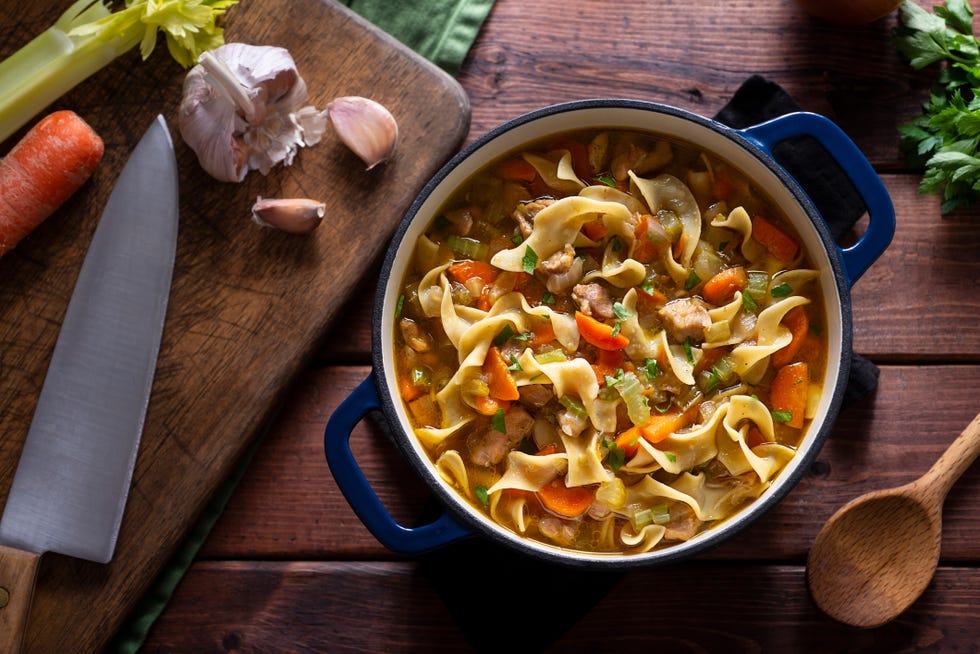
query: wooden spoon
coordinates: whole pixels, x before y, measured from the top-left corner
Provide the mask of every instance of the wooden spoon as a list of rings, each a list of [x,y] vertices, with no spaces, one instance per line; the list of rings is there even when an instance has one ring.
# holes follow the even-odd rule
[[[898,616],[920,596],[932,579],[940,557],[942,505],[951,486],[969,467],[980,453],[980,415],[978,415],[944,453],[925,475],[913,482],[896,488],[872,492],[850,501],[832,516],[818,535],[810,551],[807,564],[807,579],[811,595],[818,606],[829,616],[846,624],[863,627],[879,626]]]

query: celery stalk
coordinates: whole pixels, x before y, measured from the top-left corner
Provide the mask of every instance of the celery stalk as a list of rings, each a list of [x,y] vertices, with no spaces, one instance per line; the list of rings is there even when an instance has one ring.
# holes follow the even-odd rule
[[[154,47],[158,29],[165,33],[170,54],[185,67],[193,65],[200,53],[223,43],[222,30],[214,24],[216,19],[239,0],[129,0],[126,7],[114,13],[100,0],[76,0],[53,25],[0,63],[0,143],[6,139],[61,96],[120,56],[139,45],[145,60]]]

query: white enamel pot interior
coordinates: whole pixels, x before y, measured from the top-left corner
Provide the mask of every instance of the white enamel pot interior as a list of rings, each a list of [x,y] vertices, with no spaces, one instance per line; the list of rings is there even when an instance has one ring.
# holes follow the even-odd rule
[[[794,487],[816,457],[839,411],[849,372],[852,337],[849,287],[885,249],[894,230],[894,211],[883,186],[863,156],[844,134],[829,121],[813,114],[792,114],[746,130],[737,130],[676,108],[642,101],[598,99],[550,106],[510,121],[477,140],[446,165],[424,189],[399,226],[385,258],[376,298],[373,331],[374,371],[351,400],[351,406],[338,410],[337,425],[328,427],[325,442],[328,460],[342,490],[365,524],[389,548],[407,553],[426,551],[470,535],[482,535],[533,556],[560,563],[596,568],[621,568],[652,565],[689,557],[719,544],[746,528],[785,496]],[[569,550],[526,539],[498,525],[470,505],[440,478],[421,444],[415,439],[405,407],[398,396],[393,349],[396,308],[404,273],[416,241],[453,190],[486,163],[526,143],[552,134],[586,128],[626,128],[648,130],[691,143],[732,163],[769,194],[795,228],[820,275],[818,282],[827,313],[828,358],[819,408],[795,455],[761,497],[724,522],[708,529],[688,541],[644,554],[593,554]],[[370,492],[345,488],[351,476],[331,452],[342,450],[350,425],[368,410],[380,408],[389,422],[393,439],[416,471],[445,505],[447,514],[435,524],[419,529],[377,523],[383,510],[365,505],[378,499]],[[801,187],[770,156],[773,144],[799,134],[815,135],[848,174],[869,210],[871,226],[857,245],[842,251],[833,241],[825,223]]]

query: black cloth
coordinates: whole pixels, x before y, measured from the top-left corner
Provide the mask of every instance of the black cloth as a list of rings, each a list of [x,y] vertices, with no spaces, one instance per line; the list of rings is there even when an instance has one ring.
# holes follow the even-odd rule
[[[626,573],[617,571],[589,571],[536,560],[478,536],[451,545],[420,557],[420,574],[429,580],[469,642],[477,652],[540,652],[556,641],[619,583]],[[866,210],[853,187],[828,154],[814,139],[804,137],[787,141],[774,148],[774,157],[793,174],[828,222],[835,239],[846,235]],[[799,108],[780,86],[754,75],[744,83],[714,119],[737,129],[748,127]],[[844,405],[862,399],[875,388],[879,370],[869,361],[854,354]],[[435,502],[419,524],[424,524],[442,510]],[[523,624],[525,629],[514,627]]]

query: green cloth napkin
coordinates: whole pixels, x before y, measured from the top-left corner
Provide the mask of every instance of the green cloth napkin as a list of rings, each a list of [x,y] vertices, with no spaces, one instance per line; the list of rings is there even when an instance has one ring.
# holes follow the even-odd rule
[[[345,5],[452,75],[457,73],[492,7],[494,0],[339,0]],[[177,585],[191,564],[244,474],[259,443],[255,442],[249,449],[232,476],[217,493],[205,511],[106,650],[118,654],[129,654],[139,651],[151,627],[167,605]]]

